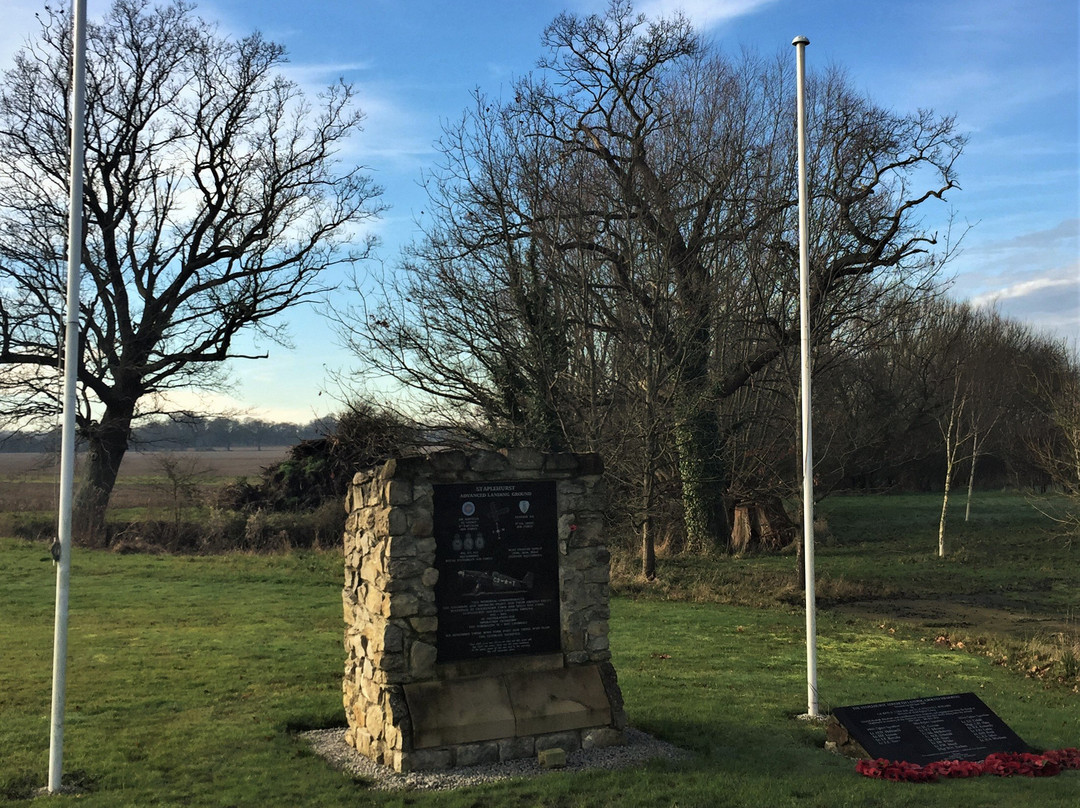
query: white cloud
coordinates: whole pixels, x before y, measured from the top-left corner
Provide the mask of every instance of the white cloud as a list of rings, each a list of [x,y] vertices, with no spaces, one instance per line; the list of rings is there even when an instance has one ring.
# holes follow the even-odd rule
[[[1024,232],[1012,238],[989,242],[971,250],[964,256],[963,265],[968,269],[959,273],[955,290],[976,306],[996,307],[1003,314],[1080,344],[1080,262],[1077,258],[1080,239],[1080,219],[1069,219],[1047,229]]]
[[[318,92],[329,84],[336,83],[338,79],[343,77],[347,78],[349,74],[369,69],[371,63],[360,61],[356,62],[300,63],[289,62],[282,66],[281,73],[307,90]]]
[[[416,105],[410,103],[407,93],[389,85],[358,78],[354,75],[369,68],[366,62],[292,64],[284,65],[282,73],[299,85],[309,103],[317,109],[319,105],[319,95],[341,77],[355,89],[354,103],[364,116],[360,131],[339,144],[338,157],[342,160],[385,171],[405,171],[417,173],[420,167],[429,163],[433,153],[432,142],[439,132],[428,121],[424,120]]]
[[[408,95],[389,86],[360,82],[357,86],[357,104],[364,113],[363,132],[357,139],[360,161],[367,165],[378,164],[381,169],[415,172],[422,166],[428,164],[433,154],[433,142],[440,132],[436,122],[425,118],[421,109],[411,104]]]
[[[1057,277],[1049,276],[1030,279],[974,297],[970,301],[975,307],[991,307],[1009,317],[1029,324],[1037,330],[1066,340],[1075,345],[1080,345],[1080,263],[1064,270],[1071,277]]]
[[[753,13],[775,2],[775,0],[644,0],[636,5],[636,9],[650,18],[671,16],[675,11],[682,11],[694,24],[705,28]]]
[[[1037,297],[1045,299],[1061,299],[1071,294],[1075,296],[1080,293],[1080,279],[1073,277],[1041,277],[1020,282],[996,291],[986,293],[973,297],[970,302],[976,306],[982,306],[991,305],[1006,301]]]

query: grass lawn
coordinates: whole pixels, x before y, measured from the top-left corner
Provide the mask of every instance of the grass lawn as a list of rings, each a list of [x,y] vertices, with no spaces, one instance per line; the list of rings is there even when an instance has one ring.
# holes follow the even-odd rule
[[[874,781],[855,774],[853,762],[823,751],[824,730],[794,719],[806,709],[803,614],[782,600],[750,606],[705,599],[672,601],[643,589],[614,598],[611,644],[632,725],[693,751],[693,759],[617,772],[558,773],[453,792],[378,792],[331,769],[295,736],[300,729],[343,725],[340,683],[342,673],[341,560],[337,552],[189,557],[125,555],[77,550],[73,559],[64,782],[80,786],[81,794],[29,799],[47,775],[55,571],[42,545],[0,538],[4,574],[0,598],[0,801],[10,805],[151,806],[607,806],[1029,806],[1073,808],[1080,802],[1080,771],[1042,779],[985,777],[920,785]],[[819,569],[861,592],[887,587],[913,597],[945,586],[959,598],[993,590],[1005,608],[1077,609],[1077,551],[1044,535],[1013,502],[1000,502],[958,533],[956,554],[942,561],[915,561],[925,540],[927,556],[937,545],[933,529],[912,526],[933,510],[933,497],[914,498],[894,515],[887,500],[837,500],[827,513],[834,538],[819,549]],[[1080,745],[1080,698],[1074,683],[1055,677],[1028,678],[988,655],[939,642],[921,625],[824,610],[819,615],[819,680],[822,708],[973,690],[1027,742],[1042,749]],[[702,593],[710,580],[722,586],[729,577],[765,583],[789,569],[791,558],[737,561],[721,558],[703,561],[696,572],[668,564]],[[1009,584],[992,537],[1023,554]]]

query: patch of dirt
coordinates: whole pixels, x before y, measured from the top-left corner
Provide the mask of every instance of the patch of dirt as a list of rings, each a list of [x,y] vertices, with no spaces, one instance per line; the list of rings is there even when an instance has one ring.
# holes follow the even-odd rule
[[[1062,618],[997,607],[971,599],[900,599],[849,602],[829,606],[828,611],[877,621],[896,622],[941,633],[952,630],[971,635],[986,633],[1022,640],[1064,632],[1076,632],[1077,625]]]

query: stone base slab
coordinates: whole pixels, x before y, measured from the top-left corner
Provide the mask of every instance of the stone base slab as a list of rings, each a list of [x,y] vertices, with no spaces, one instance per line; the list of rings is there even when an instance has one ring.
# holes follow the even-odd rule
[[[485,741],[543,735],[571,730],[609,726],[612,722],[612,711],[598,665],[586,665],[559,669],[406,684],[403,688],[411,717],[413,748],[417,750]]]
[[[610,727],[598,727],[547,734],[486,741],[395,753],[392,766],[397,772],[431,771],[535,757],[548,750],[560,749],[569,755],[581,749],[585,750],[624,745],[627,741],[624,732]]]

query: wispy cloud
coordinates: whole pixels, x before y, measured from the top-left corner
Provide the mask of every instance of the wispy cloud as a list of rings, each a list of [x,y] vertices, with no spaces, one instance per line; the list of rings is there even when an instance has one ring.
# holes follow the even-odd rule
[[[1080,345],[1080,263],[1068,268],[1062,268],[1067,277],[1042,277],[1020,282],[996,291],[983,294],[970,299],[971,304],[977,307],[992,307],[1009,317],[1028,323],[1040,330]]]
[[[363,125],[364,131],[355,141],[361,162],[368,165],[377,165],[383,171],[403,171],[418,173],[420,167],[427,164],[433,156],[433,135],[438,133],[425,118],[422,109],[411,103],[407,93],[388,84],[361,81],[357,85],[357,102],[365,117]]]
[[[1052,295],[1056,297],[1060,293],[1080,294],[1080,279],[1068,277],[1043,277],[1020,282],[996,291],[986,293],[973,297],[970,302],[976,306],[982,306],[1004,301],[1014,300],[1036,296]]]
[[[697,25],[706,28],[753,13],[773,4],[777,0],[644,0],[636,5],[637,10],[652,18],[659,16],[670,16],[677,11],[682,11],[688,19]]]
[[[967,65],[958,69],[956,64],[944,64],[938,68],[927,68],[918,76],[896,74],[893,78],[896,83],[898,101],[905,107],[927,106],[944,111],[958,110],[960,129],[977,132],[995,122],[1059,97],[1067,98],[1076,86],[1070,72],[1063,67],[1046,65],[1026,66],[997,64],[973,57]]]
[[[969,268],[958,275],[955,291],[976,306],[993,306],[1008,316],[1023,320],[1080,344],[1080,248],[1080,219],[1068,219],[1051,228],[1026,232],[1015,237],[986,243],[971,250],[964,257],[963,264]]]
[[[323,85],[334,82],[341,78],[347,79],[354,74],[369,69],[370,62],[346,62],[314,63],[288,63],[283,66],[282,73],[292,80],[301,85]]]
[[[1061,221],[1052,227],[1022,232],[1010,238],[986,241],[972,248],[967,255],[967,260],[998,271],[1005,270],[1021,274],[1027,271],[1070,265],[1076,263],[1080,241],[1080,219],[1072,218]]]
[[[948,3],[930,2],[927,7],[933,10],[933,24],[945,34],[951,36],[962,35],[971,37],[979,42],[985,50],[992,51],[998,43],[1018,33],[1038,35],[1045,20],[1045,15],[1034,12],[1029,5],[1011,0],[952,0]],[[1030,5],[1051,6],[1058,0],[1043,0]]]
[[[1044,249],[1049,245],[1071,246],[1074,250],[1080,237],[1080,219],[1069,219],[1061,222],[1053,228],[1023,234],[1008,241],[1007,245],[1016,248]]]

